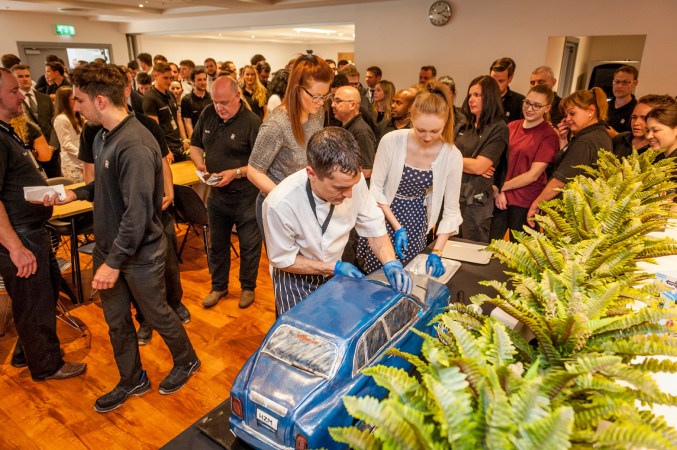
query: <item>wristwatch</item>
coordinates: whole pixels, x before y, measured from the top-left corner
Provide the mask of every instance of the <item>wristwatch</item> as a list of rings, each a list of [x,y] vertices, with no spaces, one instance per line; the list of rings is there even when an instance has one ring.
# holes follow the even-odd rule
[[[236,168],[235,171],[235,178],[238,179],[242,178],[242,174],[240,168]]]
[[[433,249],[430,253],[434,254],[441,257],[442,256],[442,252],[441,250]]]

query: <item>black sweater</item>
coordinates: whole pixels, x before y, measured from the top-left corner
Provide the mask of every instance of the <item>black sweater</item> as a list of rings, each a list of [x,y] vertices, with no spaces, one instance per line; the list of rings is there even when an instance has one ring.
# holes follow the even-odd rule
[[[105,263],[112,268],[119,269],[122,265],[143,264],[151,263],[162,256],[162,239],[161,208],[163,193],[163,180],[160,148],[151,133],[134,116],[129,116],[111,131],[101,130],[94,139],[95,166],[95,181],[75,191],[77,198],[95,201],[94,216],[94,227],[97,249],[105,254]]]

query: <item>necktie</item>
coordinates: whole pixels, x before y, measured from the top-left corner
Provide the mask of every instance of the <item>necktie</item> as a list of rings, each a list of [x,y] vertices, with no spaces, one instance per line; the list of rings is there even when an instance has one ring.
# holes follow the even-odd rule
[[[28,105],[30,109],[33,114],[37,114],[37,105],[34,98],[32,93],[28,93],[24,96],[28,98]]]
[[[374,93],[375,89],[374,88],[370,88],[369,91],[369,99],[370,103],[373,103],[374,99]]]

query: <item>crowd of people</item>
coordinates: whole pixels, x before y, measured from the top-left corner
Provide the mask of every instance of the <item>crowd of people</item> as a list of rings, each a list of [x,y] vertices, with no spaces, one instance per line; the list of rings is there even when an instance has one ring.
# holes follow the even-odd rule
[[[670,95],[633,96],[639,74],[632,65],[617,68],[610,98],[598,86],[559,98],[553,90],[557,81],[549,66],[535,67],[530,76],[531,89],[524,95],[509,89],[517,66],[511,58],[500,58],[469,83],[461,107],[455,107],[456,85],[451,75],[438,76],[435,66],[423,66],[410,86],[396,88],[376,65],[366,68],[363,86],[357,66],[345,60],[335,62],[307,52],[275,72],[260,54],[238,70],[232,61],[219,62],[209,57],[200,66],[187,59],[175,64],[160,55],[141,54],[123,67],[100,61],[80,64],[69,73],[55,56],[45,62],[44,75],[34,82],[31,69],[12,54],[3,56],[0,72],[0,273],[11,298],[18,337],[11,365],[28,368],[34,380],[71,378],[85,372],[86,364],[63,361],[56,330],[54,307],[61,279],[44,225],[54,206],[80,199],[94,201],[94,274],[91,288],[99,291],[120,378],[119,383],[95,402],[95,410],[106,413],[152,388],[139,359],[138,345],[146,344],[156,330],[171,351],[174,367],[158,388],[163,395],[178,391],[201,365],[183,325],[190,320],[190,311],[183,305],[174,220],[170,212],[174,194],[170,164],[189,159],[208,182],[209,258],[211,282],[201,304],[210,309],[234,290],[229,286],[231,231],[236,227],[240,253],[239,308],[248,308],[254,301],[263,242],[270,262],[277,314],[285,313],[333,276],[361,277],[381,269],[394,289],[409,294],[413,281],[404,266],[430,245],[425,268],[435,278],[445,273],[441,255],[451,235],[482,243],[515,236],[509,232],[531,227],[541,202],[555,198],[570,179],[583,172],[580,165],[594,165],[600,148],[614,152],[619,158],[651,148],[663,151],[659,158],[677,158],[677,103]],[[67,192],[66,200],[47,195],[41,205],[24,202],[23,187],[41,185],[57,175],[86,185]],[[138,329],[133,325],[131,304],[136,311]]]

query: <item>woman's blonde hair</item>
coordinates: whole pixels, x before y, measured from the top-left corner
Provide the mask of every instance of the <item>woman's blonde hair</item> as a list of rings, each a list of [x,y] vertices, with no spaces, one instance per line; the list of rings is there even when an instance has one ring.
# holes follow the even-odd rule
[[[383,102],[385,106],[384,115],[384,120],[390,120],[391,116],[391,106],[395,92],[395,87],[393,83],[389,81],[385,80],[381,80],[378,84],[384,92],[384,98]],[[375,100],[372,104],[372,111],[374,119],[378,118],[378,106]]]
[[[453,144],[454,140],[454,121],[453,106],[449,87],[444,84],[437,81],[431,81],[417,95],[411,107],[412,122],[417,114],[430,114],[442,117],[445,121],[445,125],[442,134],[443,141],[449,144]]]
[[[247,69],[252,69],[255,75],[254,87],[254,91],[252,94],[252,98],[257,102],[259,106],[263,108],[267,102],[267,91],[261,82],[257,71],[254,65],[247,65],[242,68],[244,73]],[[246,88],[246,82],[243,86],[243,92]]]

